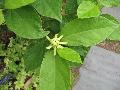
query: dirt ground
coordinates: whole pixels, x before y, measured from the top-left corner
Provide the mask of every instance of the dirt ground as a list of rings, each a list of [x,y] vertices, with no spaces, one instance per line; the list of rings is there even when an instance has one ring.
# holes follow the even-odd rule
[[[105,49],[113,52],[120,53],[120,41],[114,41],[106,40],[106,41],[99,44],[98,46],[99,46]]]

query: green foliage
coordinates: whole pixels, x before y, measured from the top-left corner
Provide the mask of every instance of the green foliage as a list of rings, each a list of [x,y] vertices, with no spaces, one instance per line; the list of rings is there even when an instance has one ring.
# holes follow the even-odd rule
[[[75,14],[77,10],[78,5],[77,4],[77,0],[65,0],[67,1],[63,3],[67,4],[65,6],[65,15],[68,14],[66,15],[71,14],[69,15],[74,14]]]
[[[115,29],[116,28],[118,27],[118,24],[114,23],[109,20],[105,18],[100,16],[101,17],[86,19],[76,19],[72,21],[64,26],[61,32],[62,35],[64,35],[63,41],[67,41],[68,43],[68,45],[73,46],[78,46],[82,45],[85,46],[89,46],[97,44],[106,39]]]
[[[0,0],[0,9],[3,8],[3,0]]]
[[[0,25],[4,22],[4,18],[3,13],[1,8],[0,10]]]
[[[86,56],[89,49],[88,47],[80,46],[71,46],[73,47],[69,47],[74,50],[78,53],[79,53],[80,57],[81,55],[81,60],[83,60],[85,56]]]
[[[82,3],[83,1],[87,1],[96,2],[98,0],[77,0],[78,5]]]
[[[40,78],[40,89],[43,90],[69,90],[70,88],[70,80],[69,76],[70,78],[69,74],[70,76],[69,72],[70,74],[69,66],[64,62],[63,61],[59,56],[53,56],[53,52],[48,52],[45,54],[45,58],[43,60],[42,67],[41,65]]]
[[[118,21],[117,20],[117,19],[110,15],[106,14],[103,14],[105,15],[101,15],[103,16],[115,23],[118,24],[119,24],[119,27],[115,29],[113,33],[111,33],[111,35],[106,39],[115,40],[120,40],[120,25]]]
[[[2,75],[8,74],[10,72],[14,73],[14,74],[16,77],[17,81],[15,82],[16,84],[16,89],[21,89],[19,88],[23,87],[26,76],[25,72],[26,73],[24,65],[24,60],[22,59],[23,57],[21,56],[23,56],[27,46],[28,46],[28,41],[24,40],[20,38],[16,38],[16,39],[11,38],[10,41],[10,42],[6,51],[4,48],[3,50],[5,54],[3,55],[5,56],[4,63],[6,66],[4,69],[4,72],[3,70]],[[15,63],[18,62],[19,62],[19,64]],[[5,90],[9,90],[7,89],[2,89]],[[10,85],[12,84],[10,83],[9,83]],[[1,52],[0,54],[1,56]],[[8,88],[7,86],[6,88]]]
[[[1,85],[0,88],[0,90],[8,90],[8,85]]]
[[[23,6],[27,5],[34,2],[35,1],[37,0],[4,0],[4,5],[6,9],[14,9],[19,8]]]
[[[100,11],[98,5],[97,5],[94,3],[90,1],[83,1],[79,6],[77,12],[78,18],[85,18],[96,17],[100,15]]]
[[[54,34],[59,33],[60,29],[60,22],[57,20],[49,18],[43,17],[42,18],[43,22],[41,23],[43,23],[43,27],[45,30],[49,30],[50,31]]]
[[[120,38],[120,25],[108,38],[108,39],[113,40],[118,40],[119,42]]]
[[[58,51],[57,51],[60,57],[62,57],[62,58],[67,60],[70,61],[80,63],[82,63],[80,57],[79,53],[78,53],[75,51],[69,48],[66,47],[62,49],[58,49]]]
[[[99,3],[103,5],[103,6],[110,7],[116,6],[120,6],[120,0],[99,0]]]
[[[48,0],[37,0],[33,5],[33,6],[38,12],[40,14],[44,16],[50,17],[58,20],[61,21],[62,18],[61,13],[62,4],[62,0],[52,0],[54,1]]]
[[[37,13],[32,7],[28,6],[25,7],[19,8],[20,9],[10,10],[6,11],[5,17],[6,23],[8,27],[9,28],[18,35],[24,38],[34,39],[41,38],[47,35],[49,33],[42,30],[40,18]]]
[[[102,16],[108,19],[114,23],[119,24],[119,21],[114,17],[108,14],[102,14]]]
[[[73,76],[71,73],[71,67],[77,65],[81,65],[88,51],[90,46],[96,45],[103,41],[107,39],[116,40],[120,40],[120,23],[112,16],[108,15],[101,15],[101,7],[105,7],[120,6],[120,0],[51,0],[0,0],[0,28],[1,32],[0,33],[1,37],[0,52],[0,56],[4,57],[4,61],[1,63],[4,65],[3,70],[0,74],[0,79],[9,72],[14,74],[14,79],[16,80],[12,80],[6,85],[0,86],[0,89],[6,90],[10,89],[11,90],[18,90],[22,89],[27,90],[33,90],[33,88],[37,90],[72,90],[72,81],[71,76]],[[7,32],[12,31],[12,35]],[[52,52],[54,48],[54,53]],[[10,38],[10,43],[9,41]]]
[[[24,56],[25,63],[26,67],[25,65],[27,71],[35,71],[35,69],[39,68],[42,62],[44,55],[46,47],[45,43],[46,45],[45,40],[35,40],[37,41],[33,41],[27,49]]]

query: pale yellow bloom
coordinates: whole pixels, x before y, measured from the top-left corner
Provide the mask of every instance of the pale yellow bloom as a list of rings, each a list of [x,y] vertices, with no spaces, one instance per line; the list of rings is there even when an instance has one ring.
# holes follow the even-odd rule
[[[68,43],[66,42],[60,42],[60,41],[63,37],[63,36],[62,34],[59,38],[57,33],[56,35],[55,33],[55,37],[52,39],[50,39],[47,35],[46,37],[50,42],[51,44],[47,47],[46,48],[46,49],[50,49],[53,48],[54,50],[54,55],[56,55],[57,49],[62,48],[60,49],[65,48],[61,45],[66,45]]]

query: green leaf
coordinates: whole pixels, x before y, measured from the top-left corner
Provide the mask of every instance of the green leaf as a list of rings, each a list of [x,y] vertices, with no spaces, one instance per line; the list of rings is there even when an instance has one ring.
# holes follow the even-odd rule
[[[65,15],[72,14],[76,14],[77,9],[78,5],[77,4],[77,0],[66,0],[65,5]]]
[[[57,51],[60,57],[62,57],[62,58],[72,62],[81,63],[82,63],[79,53],[78,53],[70,48],[65,47],[62,49],[58,49]]]
[[[77,0],[77,3],[78,5],[83,1],[85,0]]]
[[[89,48],[88,47],[80,46],[71,46],[73,47],[69,47],[74,50],[78,53],[79,53],[79,54],[83,60],[84,60],[84,59],[86,56],[89,50]]]
[[[59,33],[60,29],[60,22],[57,20],[49,18],[43,17],[42,20],[43,25],[42,23],[42,25],[45,30],[49,31],[54,34]]]
[[[69,22],[79,17],[75,16],[77,15],[69,15],[71,14],[64,16],[62,18],[61,28],[62,27]]]
[[[55,56],[54,57],[53,52],[48,52],[45,54],[45,58],[44,58],[41,66],[40,77],[40,90],[70,90],[70,72],[69,67],[64,60],[62,60],[59,56]]]
[[[108,39],[113,40],[120,40],[120,25],[119,28],[116,29],[108,38]]]
[[[77,0],[78,5],[79,5],[83,2],[85,1],[89,1],[96,2],[98,0]]]
[[[3,22],[4,24],[4,16],[2,10],[0,8],[0,26]]]
[[[99,3],[103,5],[103,6],[110,7],[116,6],[120,6],[120,0],[99,0]]]
[[[48,34],[48,32],[43,31],[42,28],[41,21],[39,16],[35,10],[31,7],[29,6],[25,6],[27,7],[23,7],[18,9],[12,10],[8,10],[5,15],[5,17],[6,23],[9,29],[14,32],[18,35],[24,38],[33,39],[35,39],[42,38]]]
[[[119,23],[119,21],[114,17],[108,14],[102,14],[102,16],[108,19],[114,23],[120,24]]]
[[[0,0],[0,9],[3,8],[3,0]]]
[[[62,17],[61,12],[62,4],[62,0],[51,0],[53,1],[49,0],[37,0],[33,5],[33,6],[38,12],[40,14],[44,16],[56,19],[60,21],[61,21]]]
[[[27,5],[34,2],[35,1],[37,0],[5,0],[4,3],[5,8],[8,9],[14,9],[19,8],[23,6]]]
[[[98,6],[99,5],[97,5],[94,3],[90,1],[83,1],[79,6],[77,10],[78,19],[79,18],[85,18],[96,17],[100,15],[100,10]]]
[[[0,85],[0,90],[8,90],[8,86],[9,87],[6,83],[6,85]]]
[[[42,40],[37,40],[32,42],[31,44],[27,49],[24,56],[23,57],[23,58],[25,62],[26,70],[28,71],[32,71],[38,69],[36,68],[40,68],[44,55],[46,47],[45,40],[41,39]]]
[[[95,45],[101,42],[107,38],[116,28],[118,28],[119,25],[105,18],[100,16],[100,17],[95,18],[83,19],[76,19],[65,25],[63,29],[62,29],[60,34],[65,36],[64,37],[62,40],[68,42],[68,45],[71,46],[81,46],[79,45],[88,46]]]
[[[66,23],[71,21],[72,20],[76,18],[78,18],[76,14],[77,12],[78,5],[77,4],[77,0],[65,0],[63,2],[63,4],[62,15],[63,13],[61,26],[62,28]]]
[[[106,39],[115,40],[120,40],[120,24],[119,27],[115,29],[113,33],[111,33],[111,35]],[[110,15],[106,14],[103,14],[105,15],[101,15],[108,19],[117,24],[119,24],[119,21],[117,19]]]

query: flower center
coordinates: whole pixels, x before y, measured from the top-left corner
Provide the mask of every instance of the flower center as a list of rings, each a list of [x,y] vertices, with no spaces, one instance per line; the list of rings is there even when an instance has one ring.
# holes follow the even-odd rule
[[[51,43],[52,45],[57,47],[60,43],[60,40],[57,38],[53,38]]]
[[[66,42],[60,42],[60,41],[63,37],[63,36],[62,34],[59,38],[57,33],[56,35],[55,33],[55,37],[52,39],[51,40],[48,36],[46,37],[50,42],[51,44],[47,47],[45,48],[49,49],[53,48],[54,50],[54,55],[56,55],[56,52],[58,48],[63,48],[62,44],[63,45],[66,45],[68,43]]]

